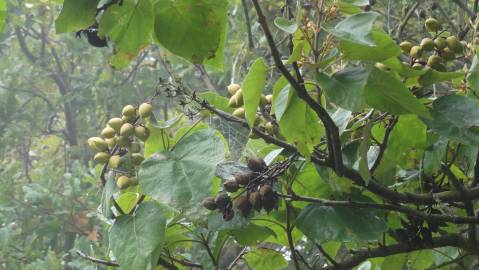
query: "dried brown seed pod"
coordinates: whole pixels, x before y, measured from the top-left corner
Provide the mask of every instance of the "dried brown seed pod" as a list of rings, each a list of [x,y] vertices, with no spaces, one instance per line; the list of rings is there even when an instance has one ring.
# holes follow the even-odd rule
[[[261,201],[262,203],[263,209],[265,209],[265,211],[269,213],[270,212],[276,207],[277,201],[276,197],[272,195],[268,196],[263,196]]]
[[[257,191],[250,193],[249,199],[250,203],[252,206],[256,211],[260,211],[262,207],[261,200],[261,196],[259,192]]]
[[[259,193],[260,191],[260,195],[264,197],[265,196],[271,196],[273,194],[273,190],[271,186],[272,185],[266,184],[261,187]]]
[[[239,185],[237,181],[233,179],[234,180],[229,180],[223,183],[224,190],[228,191],[229,192],[234,192],[238,191],[239,187]]]
[[[265,161],[262,158],[258,157],[249,157],[247,160],[247,164],[248,168],[255,172],[259,172],[265,169],[266,167]]]
[[[239,173],[235,175],[234,178],[239,185],[243,186],[247,186],[252,179],[254,179],[254,175],[251,173]]]
[[[216,203],[215,204],[215,199],[212,197],[206,197],[208,198],[204,198],[202,202],[203,207],[204,207],[209,210],[216,210],[218,207]]]
[[[242,196],[237,197],[234,202],[235,207],[239,209],[248,208],[246,207],[251,207],[251,205],[248,198],[246,196],[242,195]]]
[[[215,199],[215,202],[218,207],[218,208],[222,209],[226,209],[228,205],[232,204],[231,203],[231,200],[228,194],[224,192],[220,192],[222,193],[218,193]]]

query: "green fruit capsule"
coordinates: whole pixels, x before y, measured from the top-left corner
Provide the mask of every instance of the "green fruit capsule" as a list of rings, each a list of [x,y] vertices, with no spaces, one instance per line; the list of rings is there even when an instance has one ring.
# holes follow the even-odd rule
[[[238,84],[231,84],[227,86],[227,90],[228,92],[231,96],[235,95],[237,91],[241,89],[241,86]]]
[[[129,186],[130,182],[130,181],[129,177],[128,177],[124,175],[120,176],[117,180],[116,184],[119,189],[125,189]]]
[[[420,70],[424,68],[423,64],[419,63],[414,63],[412,67],[412,68],[416,70]]]
[[[401,49],[404,52],[402,53],[409,54],[411,50],[411,49],[413,46],[411,42],[407,41],[404,41],[399,44],[399,45]]]
[[[459,41],[457,37],[453,36],[451,36],[446,39],[446,41],[447,47],[453,52],[459,54],[463,52],[463,44]]]
[[[129,123],[133,124],[135,122],[135,118],[137,117],[123,116],[121,117],[123,118],[121,118],[124,124],[125,123]]]
[[[121,157],[118,155],[114,155],[110,157],[108,162],[108,166],[113,169],[115,169],[119,167],[121,162]]]
[[[430,67],[437,70],[441,68],[442,67],[442,63],[443,59],[440,56],[436,55],[432,55],[428,58],[427,65]]]
[[[260,100],[260,107],[263,108],[265,107],[267,103],[265,95],[261,95]]]
[[[420,46],[413,46],[410,51],[410,56],[414,58],[420,58],[422,54],[422,50]]]
[[[426,29],[430,32],[438,32],[440,30],[441,26],[440,24],[437,20],[433,18],[430,18],[425,21],[425,25]]]
[[[105,139],[105,141],[107,144],[109,148],[111,148],[115,147],[116,143],[116,137],[111,138]]]
[[[240,89],[236,92],[235,97],[236,95],[236,103],[238,107],[241,106],[243,106],[244,102],[243,94],[241,89]]]
[[[142,141],[146,141],[148,139],[149,135],[149,129],[143,126],[138,126],[134,128],[135,136]]]
[[[272,104],[273,97],[270,93],[270,95],[266,95],[265,98],[266,98],[266,102],[269,104]]]
[[[132,163],[136,166],[141,164],[144,160],[144,158],[142,154],[137,153],[133,153],[132,155],[131,153],[131,159]]]
[[[132,118],[135,118],[136,116],[136,110],[134,106],[130,105],[126,105],[122,110],[122,115],[125,116]]]
[[[434,41],[430,38],[423,38],[420,44],[422,50],[425,51],[430,51],[434,49]]]
[[[139,107],[139,115],[144,119],[150,117],[152,114],[152,105],[149,103],[142,103]]]
[[[123,124],[123,120],[120,118],[112,118],[108,121],[108,125],[113,129],[118,132]]]
[[[443,50],[447,45],[445,39],[441,37],[439,37],[435,39],[434,42],[435,47],[439,50]]]
[[[388,72],[390,71],[390,68],[386,65],[382,63],[378,62],[375,65],[375,67],[383,71]]]
[[[131,153],[137,153],[141,151],[141,147],[140,143],[136,142],[133,142],[129,145],[128,150]]]
[[[455,59],[455,54],[451,49],[447,48],[446,48],[442,51],[441,55],[445,61],[451,61]]]
[[[127,146],[129,143],[129,138],[125,136],[117,136],[116,138],[116,142],[118,146],[123,147]]]
[[[241,108],[237,108],[235,111],[234,110],[232,114],[237,117],[244,119],[245,117],[245,109],[243,107],[239,107]]]
[[[131,176],[129,185],[131,186],[135,186],[139,184],[138,178],[136,177],[132,177]]]
[[[126,124],[123,124],[120,130],[120,136],[123,136],[128,137],[134,134],[134,127],[133,125],[129,123],[124,123]]]
[[[99,137],[92,137],[87,140],[87,142],[90,148],[95,151],[99,152],[104,151],[108,149],[108,145],[106,141]]]
[[[110,154],[105,152],[100,152],[94,155],[94,161],[101,164],[104,164],[108,162],[110,157]]]
[[[102,130],[100,135],[104,138],[105,138],[109,139],[114,137],[116,132],[115,131],[114,129],[109,126],[106,127]]]
[[[232,108],[236,108],[238,107],[237,100],[235,95],[231,96],[233,97],[230,97],[228,104],[229,107]]]

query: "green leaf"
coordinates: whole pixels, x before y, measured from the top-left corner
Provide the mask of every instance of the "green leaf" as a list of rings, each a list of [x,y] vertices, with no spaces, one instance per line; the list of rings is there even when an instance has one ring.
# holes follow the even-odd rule
[[[160,207],[154,202],[143,202],[137,209],[133,215],[124,215],[117,218],[110,230],[109,235],[109,245],[116,259],[120,265],[120,269],[135,269],[140,270],[145,269],[155,269],[165,238],[164,238],[166,223],[166,219]]]
[[[467,97],[456,95],[450,95],[438,98],[433,103],[433,108],[431,112],[432,116],[432,120],[424,119],[423,120],[427,125],[439,134],[461,143],[472,146],[479,146],[479,106],[471,99]]]
[[[106,177],[106,183],[102,193],[100,209],[103,216],[107,217],[105,218],[110,218],[112,215],[111,206],[112,208],[112,197],[114,193],[118,190],[114,176],[112,173],[108,173]]]
[[[212,92],[208,91],[210,92],[204,92],[199,94],[200,97],[205,100],[216,108],[223,111],[230,113],[231,113],[235,110],[234,109],[228,106],[228,104],[229,100],[223,96],[220,95],[216,93]]]
[[[440,72],[432,69],[428,69],[428,71],[423,75],[419,78],[419,83],[423,86],[428,86],[437,83],[451,80],[464,77],[465,73],[463,72]]]
[[[300,60],[302,55],[303,49],[307,43],[305,41],[301,40],[295,44],[292,52],[286,63],[286,65],[292,64],[292,63],[297,61]]]
[[[138,193],[130,192],[126,192],[121,194],[117,201],[118,204],[123,211],[125,213],[129,213],[133,208],[136,204],[139,198]]]
[[[370,34],[372,30],[373,24],[379,14],[375,12],[365,12],[357,14],[348,17],[342,21],[337,24],[333,29],[327,30],[338,38],[344,40],[354,43],[369,46],[374,46],[374,41],[370,39]]]
[[[404,114],[409,114],[413,113],[426,118],[431,118],[427,108],[407,89],[405,85],[389,72],[385,72],[373,67],[365,88],[365,95],[367,104],[377,109],[397,115]]]
[[[326,94],[331,100],[332,102],[345,109],[355,112],[362,110],[365,106],[365,101],[363,91],[369,76],[369,72],[363,68],[348,68],[335,73],[331,77],[323,73],[318,73],[316,79],[323,90],[325,90]]]
[[[184,137],[177,143],[172,151],[167,151],[153,155],[142,163],[138,174],[140,186],[144,191],[146,195],[149,195],[158,202],[166,204],[178,210],[191,209],[198,206],[203,199],[211,194],[211,183],[214,177],[216,165],[223,161],[225,152],[224,144],[215,132],[203,129],[193,133]]]
[[[248,265],[251,269],[258,270],[275,270],[282,269],[288,265],[288,263],[282,255],[282,254],[272,249],[260,248],[255,248],[247,253],[244,257]]]
[[[479,96],[479,58],[477,52],[474,56],[473,61],[468,74],[466,78],[467,80],[468,88],[472,90],[476,95],[477,96]]]
[[[95,23],[96,9],[99,0],[84,0],[80,1],[76,0],[65,0],[63,4],[61,12],[57,18],[55,22],[56,30],[57,34],[76,31],[87,28]]]
[[[109,40],[115,43],[116,49],[126,54],[135,55],[143,48],[150,44],[154,20],[153,7],[150,0],[139,0],[137,1],[124,1],[122,5],[113,5],[108,8],[102,16],[99,25],[99,34],[108,36]]]
[[[277,236],[270,228],[250,223],[245,227],[237,229],[232,230],[229,232],[235,239],[240,245],[249,246],[255,245],[259,242],[263,242],[266,239],[271,236]]]
[[[428,71],[427,69],[422,69],[418,70],[414,69],[408,64],[406,64],[400,61],[397,57],[393,57],[386,60],[382,62],[382,63],[386,65],[392,70],[396,72],[400,75],[404,77],[410,78],[411,77],[417,77],[422,75]]]
[[[295,91],[290,91],[290,101],[286,110],[279,121],[280,132],[288,141],[296,146],[301,154],[306,156],[310,155],[314,147],[319,141],[323,133],[323,128],[319,123],[319,119],[315,113],[297,94]]]
[[[7,4],[6,0],[0,0],[0,32],[2,32],[4,28],[5,23],[7,14]]]
[[[250,68],[243,82],[242,86],[242,90],[244,98],[244,104],[246,119],[251,129],[254,126],[257,110],[260,100],[265,84],[268,67],[262,58],[257,58]]]
[[[309,205],[303,209],[297,218],[295,223],[298,229],[302,231],[310,240],[321,243],[333,240],[340,241],[348,241],[355,240],[372,241],[378,239],[383,232],[387,230],[387,225],[381,217],[383,213],[369,209],[358,209],[342,207],[334,207],[315,205]],[[372,201],[365,199],[368,197],[360,196],[359,201]]]
[[[277,17],[276,19],[275,17],[274,23],[276,26],[277,27],[283,31],[290,34],[294,34],[298,28],[298,26],[296,22],[282,17]]]
[[[369,46],[355,43],[347,41],[341,41],[339,46],[341,51],[345,59],[352,60],[363,60],[380,62],[389,58],[398,56],[401,54],[401,50],[397,44],[392,40],[390,36],[385,33],[381,31],[374,31],[371,33],[371,37],[374,42],[375,46]]]
[[[175,1],[165,0],[157,0],[155,6],[155,13],[156,15],[154,28],[156,37],[159,40],[160,44],[173,53],[195,64],[199,64],[208,59],[213,59],[217,57],[223,57],[217,53],[222,53],[222,38],[225,34],[227,22],[228,1],[224,0],[206,0],[202,1],[192,0],[179,0]]]

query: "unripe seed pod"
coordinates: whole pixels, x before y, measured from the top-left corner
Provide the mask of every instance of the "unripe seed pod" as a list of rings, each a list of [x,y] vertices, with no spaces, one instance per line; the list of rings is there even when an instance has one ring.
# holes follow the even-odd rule
[[[399,44],[399,45],[404,54],[409,54],[412,47],[413,46],[411,42],[408,41],[404,41]]]
[[[133,153],[132,155],[131,153],[131,159],[132,163],[136,166],[141,164],[144,160],[144,158],[142,154],[137,153]]]
[[[215,199],[215,202],[219,209],[225,209],[231,202],[231,200],[228,194],[224,192],[220,192],[222,193],[218,193]]]
[[[143,126],[138,126],[134,128],[135,136],[142,141],[146,141],[148,138],[150,133],[148,128],[147,128]]]
[[[126,116],[122,116],[122,118],[121,118],[124,124],[125,123],[132,123],[130,124],[134,123],[135,119],[135,117]]]
[[[92,137],[87,140],[87,142],[90,148],[95,151],[99,152],[104,151],[108,149],[108,145],[106,141],[99,137]]]
[[[121,176],[117,179],[116,184],[119,189],[125,189],[129,186],[130,182],[128,177],[124,175]]]
[[[266,98],[266,102],[269,104],[272,104],[273,97],[270,93],[270,95],[266,95],[265,98]]]
[[[243,107],[239,107],[241,108],[236,108],[238,109],[234,110],[232,114],[237,117],[244,119],[245,117],[245,109]]]
[[[129,123],[124,123],[126,124],[123,124],[120,130],[120,136],[123,136],[128,137],[134,134],[135,130],[135,129],[133,125]]]
[[[434,43],[435,47],[439,50],[443,50],[447,45],[445,39],[441,37],[437,37],[434,41]]]
[[[244,100],[242,91],[240,88],[236,93],[235,95],[236,99],[236,103],[238,107],[243,105],[244,104]]]
[[[149,103],[142,103],[139,107],[139,115],[143,118],[147,118],[151,116],[152,114],[152,105]]]
[[[425,51],[430,51],[434,49],[434,41],[430,38],[423,38],[420,44],[422,50]]]
[[[259,193],[260,191],[260,195],[264,197],[265,196],[271,196],[273,194],[273,190],[271,186],[272,185],[266,184],[261,187]]]
[[[120,118],[112,118],[108,121],[108,125],[116,131],[118,132],[123,124],[124,123],[122,119]]]
[[[278,133],[278,128],[271,122],[267,122],[264,127],[265,127],[266,132],[271,135],[274,135]]]
[[[236,94],[237,91],[241,89],[241,86],[238,84],[229,84],[231,85],[227,86],[228,93],[232,96]]]
[[[129,143],[129,138],[125,136],[117,136],[116,138],[116,142],[118,146],[123,147],[127,146]]]
[[[248,168],[255,172],[259,172],[265,169],[266,167],[266,165],[263,159],[259,157],[249,157],[247,161],[247,164]]]
[[[237,100],[235,95],[231,96],[233,97],[230,97],[228,104],[228,106],[232,108],[236,108],[238,107]]]
[[[441,68],[442,62],[442,58],[439,56],[435,55],[431,55],[428,59],[427,65],[431,67],[432,68],[437,70],[437,69]]]
[[[455,54],[451,49],[447,48],[446,48],[442,51],[441,55],[445,61],[451,61],[455,59]]]
[[[126,105],[123,109],[122,111],[122,115],[125,116],[129,117],[130,118],[135,118],[136,116],[136,110],[134,106],[130,105]]]
[[[237,181],[233,179],[234,180],[229,180],[223,183],[224,190],[228,191],[229,192],[234,192],[238,191],[239,187],[238,183]]]
[[[141,151],[141,147],[139,143],[137,142],[132,142],[128,147],[128,151],[131,153],[137,153]]]
[[[262,121],[262,119],[261,114],[257,113],[255,118],[254,125],[255,127],[259,126],[259,125]]]
[[[97,163],[104,164],[108,162],[110,157],[110,154],[105,152],[100,152],[96,154],[95,153],[94,159]]]
[[[259,192],[257,191],[250,193],[249,199],[250,203],[252,206],[256,211],[260,211],[262,207],[261,200],[261,196]]]
[[[453,52],[458,54],[463,53],[463,44],[459,41],[457,37],[453,36],[449,36],[446,40],[447,47]]]
[[[111,156],[108,162],[108,166],[113,169],[115,169],[119,167],[121,162],[121,157],[118,155],[115,155]]]
[[[116,143],[116,137],[112,137],[114,138],[105,139],[106,144],[107,142],[108,147],[112,148],[115,147]]]
[[[204,198],[202,202],[203,207],[204,207],[209,210],[216,210],[218,207],[215,202],[215,199],[211,197],[206,197],[208,198]]]
[[[260,100],[260,107],[263,108],[265,107],[267,103],[265,95],[261,95]]]
[[[422,54],[422,50],[420,46],[413,46],[410,51],[410,56],[414,58],[420,58]]]
[[[430,18],[425,21],[425,25],[426,29],[430,32],[438,32],[440,30],[441,26],[437,20],[433,18]]]
[[[102,130],[100,135],[104,138],[105,138],[109,139],[114,137],[116,132],[115,131],[114,129],[109,126],[106,127]]]
[[[416,70],[420,70],[420,69],[424,68],[423,64],[422,64],[418,62],[417,62],[413,64],[412,68]]]
[[[382,63],[378,62],[376,64],[375,62],[375,67],[385,72],[389,72],[390,70],[390,68],[386,65]]]
[[[242,186],[247,186],[249,183],[254,177],[254,175],[250,173],[239,173],[235,175],[234,178],[237,183]]]

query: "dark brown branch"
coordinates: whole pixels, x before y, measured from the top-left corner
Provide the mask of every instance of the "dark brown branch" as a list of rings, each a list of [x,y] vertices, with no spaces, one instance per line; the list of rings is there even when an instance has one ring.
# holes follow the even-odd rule
[[[470,9],[466,6],[466,4],[460,0],[452,0],[452,1],[467,13],[469,17],[473,20],[476,18],[476,14]]]
[[[294,264],[296,270],[300,270],[301,269],[297,257],[296,251],[292,234],[293,228],[291,222],[291,207],[290,202],[286,202],[286,231],[288,243],[290,250],[291,254],[291,258]]]
[[[246,0],[242,0],[243,11],[244,13],[247,30],[248,38],[248,46],[250,49],[254,49],[253,37],[252,35],[250,19],[248,9],[246,2]]]
[[[257,0],[252,0],[254,6],[258,17],[258,21],[262,28],[270,48],[273,59],[276,66],[289,83],[295,90],[299,97],[305,101],[315,112],[325,127],[326,131],[326,135],[328,143],[329,161],[333,163],[335,171],[339,176],[343,176],[343,170],[344,166],[342,158],[341,144],[339,137],[339,131],[334,122],[325,109],[310,96],[303,84],[299,83],[288,70],[281,60],[281,55],[276,46],[273,37],[261,8]]]
[[[397,254],[410,252],[419,250],[436,248],[449,246],[461,248],[467,251],[477,253],[475,249],[468,244],[467,240],[460,236],[452,233],[451,235],[447,235],[433,238],[430,242],[423,241],[419,243],[415,242],[404,242],[387,246],[384,246],[372,249],[367,248],[356,251],[351,257],[342,262],[338,265],[327,268],[333,270],[347,270],[351,269],[367,259],[379,257],[384,257]]]
[[[388,210],[402,213],[429,221],[434,222],[448,222],[456,224],[479,224],[479,220],[475,217],[470,217],[454,216],[434,214],[429,214],[400,205],[388,204],[381,204],[369,202],[347,201],[336,201],[317,198],[308,197],[296,195],[277,194],[281,197],[287,198],[292,201],[301,201],[313,203],[325,206],[343,207],[354,208],[360,208],[377,209]]]
[[[414,12],[419,6],[421,2],[421,1],[417,0],[412,7],[408,10],[406,14],[402,20],[399,24],[399,26],[395,36],[396,39],[400,39],[402,33],[409,20],[414,13]]]
[[[372,175],[374,172],[380,164],[381,161],[386,150],[389,139],[389,137],[396,124],[398,120],[398,118],[397,117],[393,117],[393,118],[387,127],[385,131],[385,134],[382,143],[381,142],[379,153],[370,171]]]
[[[325,256],[328,261],[334,266],[338,266],[338,264],[323,248],[320,244],[316,244],[315,242],[315,245],[321,253],[321,254]]]
[[[85,254],[79,250],[76,250],[75,253],[82,258],[86,259],[95,263],[96,263],[109,266],[118,267],[119,267],[119,264],[115,262],[99,259]]]

